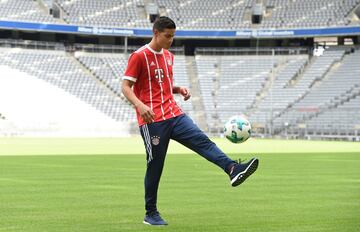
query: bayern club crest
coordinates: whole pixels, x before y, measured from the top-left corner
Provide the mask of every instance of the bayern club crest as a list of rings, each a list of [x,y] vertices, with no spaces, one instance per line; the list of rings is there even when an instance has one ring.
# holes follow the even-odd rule
[[[170,67],[172,65],[172,61],[173,60],[169,59],[168,58],[167,63]]]
[[[160,137],[158,136],[152,136],[151,138],[152,144],[156,146],[157,145],[160,143]]]

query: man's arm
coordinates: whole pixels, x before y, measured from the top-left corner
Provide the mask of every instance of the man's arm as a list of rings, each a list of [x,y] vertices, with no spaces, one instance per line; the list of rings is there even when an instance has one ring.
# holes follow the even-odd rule
[[[173,93],[176,94],[181,94],[184,98],[185,102],[186,101],[191,97],[191,94],[189,90],[185,87],[183,87],[173,86]]]
[[[133,84],[135,84],[131,81],[126,79],[122,81],[122,87],[121,85],[122,92],[127,99],[133,104],[138,111],[141,117],[146,123],[150,123],[154,121],[155,117],[155,113],[151,110],[151,108],[146,105],[137,98],[132,89]]]

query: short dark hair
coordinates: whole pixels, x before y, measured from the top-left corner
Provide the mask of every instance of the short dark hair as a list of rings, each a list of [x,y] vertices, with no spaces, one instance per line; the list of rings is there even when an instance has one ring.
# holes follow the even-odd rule
[[[174,21],[168,17],[164,16],[160,16],[162,17],[158,17],[154,22],[153,26],[153,30],[156,29],[161,32],[165,30],[166,29],[176,29],[176,26]]]

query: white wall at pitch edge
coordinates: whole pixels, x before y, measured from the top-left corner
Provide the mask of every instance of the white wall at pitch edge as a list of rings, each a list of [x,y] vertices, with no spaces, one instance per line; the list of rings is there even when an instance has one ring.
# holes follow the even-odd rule
[[[29,136],[87,136],[91,137],[96,136],[129,136],[129,128],[128,123],[117,122],[83,101],[72,95],[44,81],[37,78],[10,68],[6,66],[0,66],[0,113],[4,115],[6,119],[0,121],[0,136],[8,135]]]

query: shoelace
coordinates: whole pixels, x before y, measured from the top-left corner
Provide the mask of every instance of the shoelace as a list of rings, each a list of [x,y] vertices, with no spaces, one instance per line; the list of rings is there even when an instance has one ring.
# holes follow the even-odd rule
[[[234,159],[235,163],[240,164],[244,163],[247,159],[243,159],[239,158],[238,160],[235,160]],[[230,175],[231,175],[235,167],[235,165],[233,165],[230,170]]]
[[[235,161],[239,164],[241,164],[245,162],[246,160],[247,162],[247,159],[243,159],[239,158],[238,161]]]
[[[148,215],[151,217],[157,220],[162,220],[162,219],[159,212],[158,211],[154,212]]]

